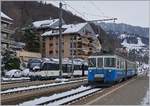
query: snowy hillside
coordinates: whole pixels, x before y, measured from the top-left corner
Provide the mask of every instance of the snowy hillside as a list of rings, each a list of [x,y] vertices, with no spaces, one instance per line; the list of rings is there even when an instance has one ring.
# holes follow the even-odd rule
[[[147,37],[148,39],[149,35],[149,28],[146,28],[138,26],[133,26],[128,24],[120,23],[108,23],[102,22],[98,24],[101,26],[107,33],[107,31],[111,31],[121,33],[126,32],[131,34],[132,33],[138,35],[142,37]]]
[[[122,43],[120,44],[124,47],[126,47],[128,51],[131,50],[136,49],[134,50],[140,51],[138,50],[143,49],[147,46],[141,41],[141,38],[137,37],[138,42],[136,43],[127,43],[127,39],[124,37],[127,37],[125,35],[120,37],[125,38]]]
[[[122,35],[118,36],[119,39],[123,39],[130,36],[131,35],[124,34],[120,34]]]
[[[120,33],[122,34],[112,35],[116,37],[116,39],[119,39],[121,45],[120,50],[122,50],[123,47],[125,47],[128,52],[128,57],[134,61],[136,60],[137,61],[144,62],[148,63],[149,49],[149,39],[144,37],[139,36],[139,35],[127,33]],[[118,50],[119,50],[119,49],[115,49]]]

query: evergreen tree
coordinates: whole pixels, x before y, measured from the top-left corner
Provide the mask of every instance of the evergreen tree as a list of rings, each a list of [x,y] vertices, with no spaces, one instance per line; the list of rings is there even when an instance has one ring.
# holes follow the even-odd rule
[[[24,37],[24,41],[26,44],[25,49],[32,52],[39,52],[40,50],[40,43],[39,36],[36,36],[35,32],[33,32],[31,28],[26,28],[24,31],[24,35],[23,33]]]
[[[19,58],[15,57],[11,57],[6,63],[5,65],[5,69],[9,70],[14,69],[19,69],[20,67],[20,63],[21,63]]]

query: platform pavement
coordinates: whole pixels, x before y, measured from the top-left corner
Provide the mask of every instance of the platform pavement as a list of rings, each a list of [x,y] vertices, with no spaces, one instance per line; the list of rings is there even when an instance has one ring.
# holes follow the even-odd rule
[[[145,76],[139,76],[134,80],[132,80],[125,85],[118,89],[113,91],[114,92],[107,94],[109,95],[105,94],[108,96],[101,97],[101,96],[96,98],[95,100],[91,101],[88,103],[86,104],[95,105],[141,105],[142,102],[144,97],[145,97],[147,92],[149,88],[149,77]]]

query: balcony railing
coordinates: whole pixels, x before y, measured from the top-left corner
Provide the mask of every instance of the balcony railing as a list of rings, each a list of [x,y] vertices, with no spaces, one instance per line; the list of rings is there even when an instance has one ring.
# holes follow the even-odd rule
[[[1,31],[4,32],[11,34],[14,32],[7,27],[1,26]]]
[[[5,37],[1,37],[1,42],[4,43],[10,43],[10,40],[9,39]]]

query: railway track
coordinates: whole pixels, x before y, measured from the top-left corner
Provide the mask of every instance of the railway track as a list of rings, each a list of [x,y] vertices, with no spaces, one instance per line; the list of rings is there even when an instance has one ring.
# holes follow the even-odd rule
[[[7,82],[9,83],[5,82],[7,83],[2,83],[1,86],[1,91],[8,90],[8,89],[12,89],[22,87],[35,86],[43,84],[56,83],[62,82],[60,81],[55,80],[51,80],[37,81],[23,80],[22,81],[12,82]],[[86,79],[86,77],[82,77],[80,78],[76,78],[68,79],[68,81],[78,80],[85,79]]]
[[[21,88],[18,88],[9,90],[1,91],[1,95],[9,95],[15,93],[24,92],[34,90],[40,89],[53,87],[58,86],[69,84],[79,82],[84,80],[76,80],[78,81],[73,81],[61,83],[55,83],[43,85],[36,86],[32,86],[24,88],[25,87]]]
[[[1,103],[4,105],[14,105],[22,103],[26,101],[34,100],[35,98],[39,98],[45,96],[43,97],[54,95],[52,94],[56,94],[68,91],[76,88],[82,85],[86,85],[87,87],[87,80],[82,80],[78,81],[73,81],[73,83],[68,83],[67,81],[64,85],[63,83],[59,85],[49,86],[48,85],[45,87],[40,87],[36,89],[26,89],[25,91],[23,90],[12,92],[2,92],[1,97]],[[128,82],[128,81],[136,79],[136,77],[134,77],[130,79],[122,82],[120,83],[107,88],[101,89],[94,90],[95,87],[89,88],[84,91],[79,91],[75,93],[69,94],[64,97],[65,96],[54,98],[50,100],[45,101],[37,104],[45,105],[46,104],[50,105],[57,104],[74,104],[78,103],[76,104],[81,103],[81,104],[88,100],[88,101],[92,100],[89,98],[96,98],[97,96],[110,91],[111,90],[116,89],[114,88],[118,87],[123,84]],[[93,90],[95,91],[90,91]],[[54,101],[56,102],[53,102]]]
[[[29,82],[31,80],[28,79],[24,80],[26,79],[22,80],[18,80],[6,81],[1,82],[1,85],[7,85],[16,83]]]
[[[56,93],[63,92],[67,90],[69,90],[73,88],[75,88],[79,86],[83,85],[87,83],[87,79],[82,79],[84,80],[73,81],[60,83],[48,84],[44,85],[34,86],[27,88],[29,87],[22,89],[17,89],[17,88],[15,89],[3,91],[1,91],[1,100],[2,104],[7,105],[14,105],[21,102],[36,98],[36,97],[40,97],[46,95],[48,95]]]
[[[95,94],[97,92],[103,90],[100,88],[96,88],[89,86],[80,86],[80,87],[73,89],[70,90],[65,92],[53,94],[53,95],[45,97],[40,97],[40,98],[29,101],[19,104],[21,106],[36,105],[65,105],[77,100],[79,100],[81,98],[87,97],[89,95]]]
[[[96,92],[101,91],[101,88],[97,88],[87,87],[86,89],[78,90],[74,92],[70,92],[69,94],[69,92],[65,95],[66,94],[58,96],[54,98],[51,98],[50,96],[50,100],[42,102],[43,103],[39,103],[36,105],[65,105],[70,103],[74,101],[87,96],[95,93]]]

